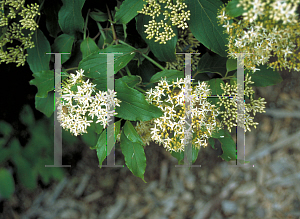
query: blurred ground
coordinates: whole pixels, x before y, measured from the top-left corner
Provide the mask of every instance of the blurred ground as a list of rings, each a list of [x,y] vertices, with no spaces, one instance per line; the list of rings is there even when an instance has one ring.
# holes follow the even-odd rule
[[[251,160],[251,168],[235,168],[216,156],[221,154],[220,147],[215,152],[210,146],[200,150],[198,159],[195,164],[201,164],[201,168],[175,168],[177,161],[166,152],[162,147],[152,144],[145,149],[147,164],[145,175],[146,185],[141,179],[136,177],[126,168],[98,168],[98,162],[95,151],[81,145],[83,157],[77,164],[71,168],[63,181],[51,184],[48,188],[40,188],[31,193],[19,187],[11,201],[4,203],[4,218],[40,218],[44,219],[57,218],[73,219],[78,218],[122,219],[133,218],[165,219],[238,218],[300,218],[300,167],[300,114],[300,73],[284,71],[280,73],[285,81],[277,85],[264,88],[256,88],[256,97],[264,97],[267,102],[267,113],[257,115],[254,120],[259,122],[259,126],[246,134],[246,160]],[[116,164],[125,164],[121,152],[116,152]],[[65,154],[69,149],[64,149]]]

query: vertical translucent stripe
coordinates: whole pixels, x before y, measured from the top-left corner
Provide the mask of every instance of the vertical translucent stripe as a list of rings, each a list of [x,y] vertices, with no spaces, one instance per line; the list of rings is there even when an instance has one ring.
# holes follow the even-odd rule
[[[244,56],[243,52],[238,54],[237,63],[237,159],[244,160],[245,162],[245,124],[244,126],[245,121],[245,117],[244,88]],[[239,165],[240,167],[240,165],[239,161],[235,163]]]
[[[55,94],[54,101],[55,106],[54,115],[54,165],[45,165],[45,167],[71,167],[71,165],[62,165],[62,126],[61,128],[60,123],[58,120],[58,114],[61,114],[61,108],[57,106],[59,106],[59,104],[55,104],[57,101],[55,100],[61,100],[61,54],[70,54],[68,53],[45,53],[48,54],[55,54],[55,62],[54,66],[55,70],[55,83],[54,81],[55,87]]]

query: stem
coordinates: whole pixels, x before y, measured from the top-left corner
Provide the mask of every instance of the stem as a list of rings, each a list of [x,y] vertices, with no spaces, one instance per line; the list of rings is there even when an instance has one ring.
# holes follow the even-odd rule
[[[196,72],[193,76],[194,79],[196,75],[200,73],[206,73],[204,72],[203,72],[199,71],[201,72]],[[218,72],[208,72],[211,73],[215,73],[221,76],[222,76],[222,74]]]
[[[93,39],[95,41],[98,36],[100,35],[100,30]]]
[[[146,91],[137,86],[135,86],[136,89],[143,93],[146,93]]]
[[[89,16],[90,9],[89,8],[86,16],[86,19],[84,29],[84,41],[86,38],[86,32],[88,20],[88,16]]]
[[[165,68],[163,67],[158,63],[152,59],[148,56],[142,53],[141,52],[142,56],[143,56],[154,64],[162,70],[165,70]]]
[[[78,67],[71,67],[73,68],[65,69],[65,71],[68,71],[78,69]]]
[[[225,78],[227,77],[228,71],[226,71]]]
[[[129,76],[131,76],[130,70],[129,69],[127,65],[126,64],[125,68],[128,75]]]
[[[165,68],[163,67],[158,63],[152,59],[148,56],[138,50],[130,45],[119,39],[118,41],[122,44],[126,45],[134,49],[147,59],[155,65],[162,70],[165,70]]]
[[[37,15],[39,16],[35,17],[35,19],[34,19],[37,25],[38,25],[41,15]],[[39,7],[38,12],[40,12],[44,4],[45,0],[43,0]],[[18,14],[18,12],[22,9],[20,9],[15,13]],[[38,21],[37,19],[38,17]]]
[[[118,72],[120,73],[123,78],[124,76],[121,70]]]
[[[109,20],[112,22],[110,23],[112,28],[113,38],[117,45],[118,43],[118,41],[114,27],[112,17],[109,9],[106,3],[107,13],[108,11]]]
[[[106,38],[106,37],[103,30],[104,30],[101,25],[97,22],[96,23],[100,32],[104,39],[105,42]]]
[[[227,76],[229,77],[220,78],[223,80],[227,80],[228,79],[229,80],[233,78],[233,76]]]

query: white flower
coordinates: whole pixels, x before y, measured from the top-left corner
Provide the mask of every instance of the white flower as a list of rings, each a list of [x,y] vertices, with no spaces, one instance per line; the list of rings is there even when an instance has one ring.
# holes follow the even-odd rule
[[[154,128],[150,128],[151,131],[152,129],[151,134],[152,134],[156,133],[160,130],[156,128],[156,123]]]
[[[281,50],[283,53],[284,51],[284,57],[286,58],[287,53],[288,54],[292,54],[292,53],[289,48],[288,45],[285,50]]]
[[[224,9],[222,15],[216,16],[219,18],[223,21],[227,19],[227,16],[225,16],[225,11]]]
[[[227,33],[229,33],[229,29],[233,27],[233,26],[229,24],[229,21],[227,21],[227,24],[222,26],[223,27],[227,28]]]

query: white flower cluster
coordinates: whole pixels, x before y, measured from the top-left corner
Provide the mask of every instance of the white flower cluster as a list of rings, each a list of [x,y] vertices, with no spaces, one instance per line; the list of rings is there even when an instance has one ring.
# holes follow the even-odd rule
[[[269,15],[269,19],[272,19],[277,22],[282,21],[284,25],[288,23],[297,23],[297,16],[296,12],[297,8],[297,2],[299,5],[299,0],[269,0],[265,1],[261,0],[240,0],[238,5],[236,6],[238,7],[242,6],[245,11],[242,15],[251,23],[255,22],[259,17],[264,15],[265,14],[265,10],[268,10],[270,14]]]
[[[152,140],[159,144],[163,144],[164,148],[171,151],[184,151],[184,147],[186,138],[193,137],[192,144],[195,147],[199,148],[202,146],[206,147],[208,138],[209,138],[214,130],[220,128],[220,124],[217,120],[218,112],[215,108],[215,106],[210,104],[207,99],[210,94],[210,90],[205,82],[199,83],[195,88],[191,88],[190,103],[190,107],[187,115],[191,116],[192,124],[186,124],[191,127],[185,131],[186,120],[185,122],[185,98],[187,94],[185,90],[185,85],[188,79],[187,78],[178,80],[169,85],[166,78],[161,80],[155,88],[147,92],[146,100],[151,104],[158,106],[164,113],[164,116],[153,120],[154,127],[150,128]],[[174,89],[180,87],[180,91]],[[186,136],[188,135],[194,135],[192,136]]]
[[[110,107],[118,106],[121,101],[115,98],[116,93],[108,89],[109,93],[100,91],[95,93],[95,85],[88,80],[83,82],[84,71],[82,70],[77,71],[77,75],[73,74],[70,74],[70,78],[63,83],[62,92],[62,101],[58,100],[57,102],[59,110],[58,119],[61,123],[61,125],[64,129],[68,130],[76,136],[85,133],[87,128],[93,121],[94,117],[98,117],[96,123],[100,123],[105,128],[109,121],[111,116],[118,115],[113,111],[109,111]],[[76,92],[72,91],[75,87]],[[97,93],[93,96],[91,95]]]
[[[242,7],[246,11],[238,22],[236,22],[237,19],[233,18],[226,14],[225,8],[224,6],[220,9],[218,17],[220,22],[229,36],[228,52],[230,57],[237,58],[238,53],[245,53],[245,68],[255,71],[260,70],[257,66],[266,64],[275,70],[281,70],[285,68],[291,70],[300,71],[300,66],[299,59],[300,55],[299,51],[300,39],[299,16],[296,11],[300,4],[300,0],[269,0],[265,1],[259,0],[240,0],[237,6]],[[275,61],[270,61],[270,57],[276,57]]]

